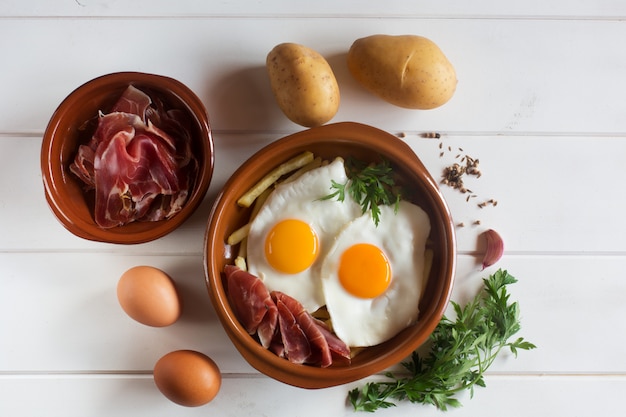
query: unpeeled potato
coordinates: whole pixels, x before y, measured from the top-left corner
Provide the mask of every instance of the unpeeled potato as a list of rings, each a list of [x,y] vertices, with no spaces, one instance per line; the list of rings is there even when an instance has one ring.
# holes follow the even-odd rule
[[[293,43],[283,43],[274,47],[267,56],[266,65],[272,90],[279,106],[283,112],[291,121],[306,127],[313,127],[322,125],[332,119],[338,110],[340,99],[339,87],[332,69],[324,57],[317,52],[305,46]]]
[[[383,99],[397,106],[413,109],[432,109],[440,106],[449,101],[455,92],[457,81],[455,69],[437,45],[427,38],[415,35],[400,35],[396,36],[379,34],[355,40],[349,51],[347,61],[349,70],[353,77],[368,90]]]

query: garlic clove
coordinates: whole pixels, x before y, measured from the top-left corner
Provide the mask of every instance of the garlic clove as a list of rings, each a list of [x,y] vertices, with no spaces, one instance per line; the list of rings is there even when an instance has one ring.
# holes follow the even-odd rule
[[[488,267],[494,264],[502,257],[504,250],[504,246],[503,241],[500,235],[493,229],[489,229],[482,234],[486,237],[487,246],[486,251],[483,258],[482,265],[483,270]]]

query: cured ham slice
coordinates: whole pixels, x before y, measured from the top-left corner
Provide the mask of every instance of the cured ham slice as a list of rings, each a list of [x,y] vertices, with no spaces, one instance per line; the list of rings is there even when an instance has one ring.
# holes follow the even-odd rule
[[[300,302],[281,292],[275,291],[270,294],[277,301],[283,303],[292,313],[298,325],[306,336],[311,347],[311,357],[308,358],[307,362],[312,363],[319,363],[321,367],[329,367],[332,363],[332,357],[328,343],[317,322],[304,308]]]
[[[227,284],[228,300],[236,315],[247,332],[252,335],[257,333],[260,341],[263,347],[269,348],[275,333],[278,321],[278,309],[262,281],[257,277],[233,265],[226,265],[225,270]]]
[[[145,120],[146,112],[152,103],[150,96],[142,91],[133,86],[129,86],[115,104],[111,110],[111,112],[120,112],[138,115]]]
[[[151,99],[148,95],[130,85],[108,114],[101,114],[98,118],[98,125],[89,143],[80,146],[70,169],[84,183],[86,188],[95,190],[94,219],[101,228],[110,228],[136,221],[156,221],[169,218],[181,210],[188,198],[197,170],[198,164],[191,150],[191,136],[182,112],[177,110],[166,110],[160,101]]]
[[[350,363],[350,348],[336,336],[332,332],[325,323],[313,317],[300,302],[288,295],[279,291],[269,292],[260,278],[233,265],[227,265],[224,270],[226,279],[229,302],[238,319],[249,334],[256,335],[264,348],[268,349],[277,355],[297,364],[310,364],[326,368],[332,364],[337,357],[346,363]]]
[[[274,338],[278,324],[278,308],[274,306],[268,306],[267,311],[265,315],[259,324],[257,328],[257,334],[260,342],[263,347],[268,348],[272,342]]]
[[[347,344],[335,335],[323,321],[316,319],[314,319],[320,331],[323,335],[328,345],[330,351],[334,357],[338,357],[344,360],[348,363],[351,361],[350,349]]]
[[[302,364],[308,361],[311,355],[311,347],[307,336],[299,324],[290,308],[283,302],[279,298],[276,302],[279,314],[279,327],[285,356],[291,363]]]

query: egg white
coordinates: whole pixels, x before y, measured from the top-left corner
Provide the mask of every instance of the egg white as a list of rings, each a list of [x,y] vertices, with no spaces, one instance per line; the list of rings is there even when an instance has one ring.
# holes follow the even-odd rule
[[[356,219],[344,228],[327,254],[322,266],[323,296],[332,321],[334,332],[350,347],[372,346],[384,342],[408,326],[416,322],[419,312],[418,304],[421,294],[424,271],[424,256],[426,241],[430,232],[430,222],[428,216],[420,207],[408,202],[402,201],[396,214],[392,206],[381,206],[380,223],[375,227],[370,211]],[[357,297],[347,292],[340,283],[337,271],[342,253],[355,243],[367,243],[375,245],[384,252],[390,262],[392,277],[387,290],[380,296],[370,299]]]
[[[325,304],[320,277],[321,264],[340,230],[353,219],[361,215],[361,207],[348,197],[343,203],[335,199],[319,200],[332,192],[331,185],[333,180],[342,184],[346,182],[347,178],[343,160],[339,157],[329,164],[310,171],[293,181],[277,186],[252,221],[247,241],[247,260],[249,272],[259,277],[265,284],[269,291],[277,290],[296,298],[308,311],[313,312]],[[286,219],[299,219],[309,224],[317,234],[319,241],[319,251],[315,262],[306,270],[296,274],[286,274],[275,270],[266,259],[264,249],[266,236],[275,224]]]

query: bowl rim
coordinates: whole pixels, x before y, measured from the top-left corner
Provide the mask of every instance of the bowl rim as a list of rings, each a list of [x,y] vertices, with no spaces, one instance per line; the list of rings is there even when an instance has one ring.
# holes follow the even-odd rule
[[[45,198],[51,210],[59,222],[71,233],[83,239],[105,243],[122,244],[135,244],[148,242],[164,236],[177,228],[189,218],[202,202],[208,190],[213,175],[215,153],[211,127],[207,110],[200,98],[188,87],[176,79],[163,75],[134,71],[122,71],[101,75],[83,83],[70,92],[55,109],[45,129],[41,147],[40,161]],[[108,229],[99,228],[96,224],[71,215],[70,209],[64,201],[60,188],[64,186],[65,177],[70,175],[54,151],[54,139],[60,132],[63,120],[71,110],[72,104],[88,99],[92,93],[109,84],[120,86],[131,83],[149,85],[154,87],[159,86],[167,90],[185,104],[199,128],[200,137],[204,142],[203,162],[197,175],[198,180],[181,211],[169,219],[151,223],[150,227],[130,233],[119,233],[125,226]]]
[[[371,126],[354,122],[339,122],[309,129],[292,134],[274,141],[250,157],[233,173],[215,199],[209,218],[205,235],[204,257],[205,279],[210,299],[227,334],[237,349],[250,365],[265,374],[271,373],[271,377],[287,384],[303,388],[316,389],[340,385],[358,380],[384,370],[400,362],[426,341],[443,315],[448,305],[453,287],[456,264],[456,239],[455,228],[449,208],[437,184],[408,144],[387,132]],[[282,146],[300,144],[304,141],[328,139],[330,136],[335,141],[363,141],[374,147],[381,138],[394,144],[394,157],[400,161],[421,166],[425,175],[425,185],[442,217],[448,220],[444,221],[445,241],[445,260],[442,275],[446,277],[442,297],[438,300],[434,309],[433,319],[427,324],[421,337],[410,340],[402,351],[383,354],[364,365],[322,368],[304,365],[295,365],[265,349],[251,337],[239,323],[230,306],[222,282],[222,274],[211,261],[216,245],[224,246],[225,236],[216,236],[215,229],[222,220],[223,210],[230,201],[224,196],[228,190],[239,182],[237,177],[247,170],[253,160],[265,160]]]

